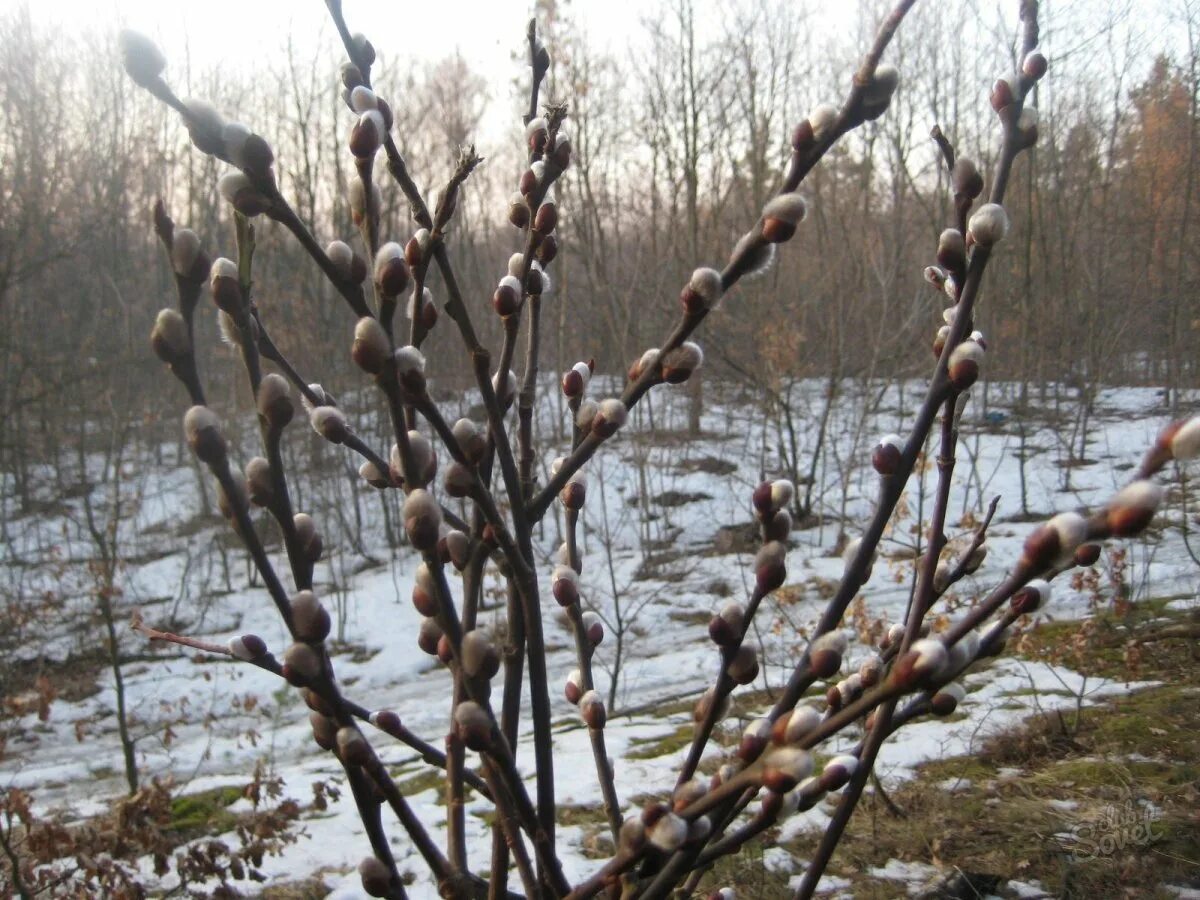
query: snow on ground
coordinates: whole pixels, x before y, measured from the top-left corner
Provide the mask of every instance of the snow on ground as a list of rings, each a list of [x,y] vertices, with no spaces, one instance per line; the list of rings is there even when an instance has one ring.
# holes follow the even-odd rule
[[[653,394],[654,435],[642,406],[628,428],[589,465],[589,498],[583,520],[583,596],[610,622],[615,621],[614,585],[625,624],[616,705],[606,733],[622,803],[668,794],[683,749],[650,760],[629,752],[674,734],[691,720],[688,712],[665,716],[646,706],[683,696],[691,702],[715,674],[717,657],[705,633],[710,612],[747,594],[752,548],[728,537],[749,522],[749,492],[762,477],[780,477],[780,430],[763,424],[749,398],[731,395],[713,401],[711,388],[701,439],[685,438],[685,397],[662,390]],[[1023,538],[1043,514],[1103,503],[1167,419],[1155,389],[1101,391],[1082,465],[1066,465],[1075,405],[1035,395],[1023,439],[1010,413],[1012,391],[990,384],[965,414],[949,524],[951,537],[968,534],[992,495],[1002,496],[984,568],[958,586],[952,602],[960,608],[996,581],[1018,555]],[[244,782],[259,759],[284,778],[289,795],[307,801],[314,781],[337,777],[337,764],[326,755],[315,755],[305,710],[296,693],[262,671],[167,648],[151,649],[130,633],[122,638],[126,652],[154,656],[125,665],[126,690],[140,729],[139,760],[145,775],[171,775],[189,791]],[[394,708],[410,729],[438,745],[448,722],[449,675],[414,644],[420,618],[409,601],[416,561],[410,551],[387,548],[381,495],[337,479],[305,495],[326,537],[327,561],[318,569],[317,590],[336,613],[347,647],[334,661],[347,695],[371,708]],[[195,471],[167,447],[163,464],[141,464],[125,489],[136,490],[141,506],[120,531],[128,564],[121,574],[124,606],[141,606],[149,624],[185,621],[192,636],[218,640],[253,631],[281,652],[286,635],[262,589],[248,587],[246,558],[221,540],[224,524],[198,521]],[[919,401],[916,386],[848,385],[850,402],[836,408],[813,492],[817,522],[793,534],[786,600],[766,604],[756,624],[765,662],[756,688],[782,684],[842,567],[838,531],[852,538],[873,504],[876,478],[866,463],[876,437],[900,429]],[[68,804],[80,817],[99,812],[122,790],[111,674],[101,672],[98,694],[55,704],[49,722],[18,721],[0,783],[29,789],[43,810]],[[900,731],[883,749],[878,770],[885,781],[906,778],[924,759],[968,752],[990,731],[1003,729],[1035,710],[1087,702],[1138,686],[1087,679],[1061,668],[1003,658],[986,674],[969,675],[962,718],[918,722]],[[56,588],[70,597],[65,622],[85,621],[91,603],[76,561],[91,554],[77,499],[56,513],[9,522],[0,555],[0,574],[24,592]],[[353,868],[368,848],[347,790],[324,814],[304,819],[302,838],[263,868],[280,881],[322,873],[336,898],[362,896]],[[556,781],[560,807],[599,804],[588,736],[560,692],[575,655],[556,605],[545,605],[555,728]],[[867,616],[894,623],[904,616],[919,510],[928,516],[935,476],[932,465],[910,487],[864,594]],[[1197,604],[1197,570],[1180,540],[1178,502],[1166,509],[1167,531],[1128,544],[1126,578],[1136,598],[1173,596],[1175,606]],[[56,659],[96,643],[95,632],[66,627],[23,644],[23,651]],[[390,832],[401,868],[414,874],[413,898],[437,896],[400,827]],[[563,828],[567,878],[584,877],[598,865],[582,853],[585,830]],[[1085,616],[1091,600],[1061,579],[1045,616]],[[408,748],[378,740],[379,751],[401,780],[424,770]],[[357,490],[363,546],[321,506],[322,499],[348,507]],[[804,382],[793,393],[802,422],[814,423],[825,385]],[[472,867],[486,868],[490,844],[482,817],[468,816]],[[409,798],[442,841],[440,797],[430,788]],[[545,588],[561,531],[551,518],[537,536]],[[597,679],[607,697],[617,642],[611,626],[597,657]],[[785,838],[825,822],[828,814],[820,806],[783,824]],[[541,421],[544,472],[562,447],[552,446],[553,426]],[[907,883],[928,874],[898,863],[880,875]],[[533,748],[527,731],[518,746],[520,768],[532,777]],[[813,425],[798,436],[803,468],[817,439]],[[733,714],[747,718],[762,711],[737,703]],[[828,751],[855,743],[849,733]],[[487,805],[474,800],[468,812],[482,813]],[[496,614],[484,612],[480,624],[490,627]],[[867,651],[856,645],[848,665]]]

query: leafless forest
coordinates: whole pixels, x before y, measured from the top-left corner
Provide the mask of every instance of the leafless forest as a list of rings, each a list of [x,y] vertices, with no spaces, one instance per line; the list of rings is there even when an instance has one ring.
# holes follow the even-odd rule
[[[105,409],[151,443],[176,431],[174,413],[159,433],[166,398],[144,389],[160,376],[159,364],[144,352],[144,328],[170,287],[170,273],[146,221],[157,196],[208,242],[231,232],[230,211],[217,194],[220,162],[191,151],[185,128],[114,68],[115,37],[76,47],[37,31],[20,9],[5,13],[3,27],[3,207],[0,211],[3,469],[16,479],[5,503],[30,504],[40,464],[68,473],[83,424]],[[582,355],[615,372],[657,339],[673,317],[673,288],[701,259],[718,258],[771,194],[795,123],[815,103],[831,98],[870,27],[870,10],[833,37],[783,3],[730,5],[729,34],[698,46],[688,5],[665,5],[653,22],[651,58],[634,60],[596,55],[550,3],[542,10],[546,41],[557,48],[545,95],[569,103],[576,161],[563,180],[558,295],[545,348],[548,366],[564,369]],[[1043,29],[1058,50],[1056,78],[1039,97],[1038,144],[1014,169],[1010,211],[1026,223],[998,267],[991,337],[1003,347],[994,376],[1036,384],[1155,383],[1171,389],[1194,383],[1198,343],[1196,204],[1196,59],[1156,56],[1150,36],[1123,44],[1138,16],[1099,4],[1082,14],[1063,6]],[[738,310],[708,337],[713,372],[744,380],[769,403],[792,379],[916,375],[926,364],[908,349],[924,342],[937,313],[914,277],[950,213],[947,179],[928,134],[936,123],[986,171],[999,147],[985,96],[996,73],[1014,66],[1010,11],[963,4],[916,8],[890,51],[906,82],[886,117],[848,138],[807,181],[815,218],[770,273],[744,288]],[[354,170],[343,148],[345,125],[336,76],[339,55],[332,36],[316,60],[266,55],[255,73],[184,72],[181,95],[203,97],[272,137],[284,188],[301,216],[331,236],[353,233],[347,187]],[[476,142],[481,86],[468,61],[449,57],[431,70],[410,71],[399,52],[378,65],[381,90],[397,97],[395,137],[421,182],[435,186],[449,176],[459,146]],[[259,228],[264,288],[286,316],[274,326],[281,341],[327,360],[333,376],[351,377],[330,288],[276,225]],[[495,260],[512,251],[504,204],[520,167],[518,139],[477,147],[488,162],[473,176],[455,227],[464,294],[489,297]],[[1187,45],[1196,46],[1197,11],[1182,3],[1166,12]],[[407,204],[385,194],[384,232],[407,232]],[[213,368],[214,390],[234,395],[236,374]]]
[[[1183,465],[1196,448],[1200,345],[1200,3],[1005,3],[861,2],[838,14],[781,0],[653,0],[632,50],[596,49],[567,3],[543,0],[511,29],[512,83],[489,84],[474,61],[452,52],[428,66],[405,59],[402,42],[332,2],[308,4],[325,41],[303,53],[285,35],[240,65],[202,70],[111,32],[64,40],[19,4],[0,12],[0,888],[16,896],[355,896],[342,875],[375,897],[685,897],[808,897],[822,889],[883,898],[853,873],[899,859],[940,869],[927,896],[1098,896],[1127,877],[1132,896],[1172,896],[1145,858],[1063,874],[1062,854],[988,863],[1045,893],[985,891],[962,871],[985,862],[945,838],[860,856],[861,828],[950,815],[872,769],[881,744],[910,719],[951,716],[968,693],[954,679],[1003,648],[1064,668],[1076,719],[1045,740],[1083,755],[1102,746],[1082,722],[1088,680],[1178,684],[1195,703],[1196,612],[1138,618],[1135,601],[1195,600],[1197,496]],[[705,539],[734,571],[707,597],[663,615],[687,626],[703,676],[638,697],[653,609],[687,569],[670,551],[711,515],[672,510],[712,498],[662,474],[691,448],[707,481],[732,472],[739,512]],[[439,730],[416,735],[364,696],[373,629],[355,600],[375,572],[422,615],[406,643],[438,658]],[[286,678],[200,699],[147,702],[143,681],[182,644],[184,654],[231,656]],[[1189,814],[1154,795],[1176,860],[1194,852],[1200,757],[1189,712],[1165,788]],[[593,829],[577,841],[553,787],[552,716],[583,731]],[[72,806],[71,780],[21,779],[44,739],[106,762],[100,796],[127,796],[116,812]],[[289,880],[262,862],[305,846],[297,822],[343,807],[352,813],[343,858]],[[253,808],[184,825],[188,779],[214,775],[222,741],[247,748],[235,801]],[[645,722],[671,722],[682,699],[686,734],[656,789],[621,781]],[[335,760],[298,799],[289,766],[258,746],[285,719],[303,724],[305,748]],[[266,162],[206,142],[207,108],[267,139]],[[1058,574],[1084,624],[1065,638],[1030,624]],[[245,604],[275,602],[287,629],[268,652],[240,633]],[[787,806],[826,812],[799,852],[778,829]],[[379,738],[418,753],[438,780],[400,779]],[[761,835],[803,861],[772,882]],[[406,803],[431,786],[442,805],[431,823]],[[899,611],[870,608],[883,569]],[[503,134],[483,127],[489,102],[512,112]],[[1161,878],[1200,888],[1196,859]],[[150,589],[134,575],[168,559],[174,567]],[[805,553],[833,566],[800,580]],[[845,728],[858,741],[815,750]],[[1141,535],[1161,498],[1164,523]],[[103,712],[81,712],[102,687]]]

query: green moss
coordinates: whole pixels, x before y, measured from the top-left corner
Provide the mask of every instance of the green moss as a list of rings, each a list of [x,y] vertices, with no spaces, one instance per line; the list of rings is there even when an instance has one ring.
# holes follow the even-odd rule
[[[643,760],[654,759],[672,754],[689,746],[693,738],[694,730],[692,724],[688,723],[677,727],[674,731],[660,737],[644,740],[634,740],[625,755],[627,759]]]
[[[1148,612],[1157,615],[1174,615],[1179,611],[1167,609],[1173,601],[1194,599],[1194,593],[1178,593],[1139,600],[1135,606],[1135,610],[1144,613]]]
[[[680,623],[683,625],[697,628],[706,627],[712,617],[711,613],[697,610],[689,610],[671,609],[666,615],[671,621]]]
[[[863,873],[894,858],[935,864],[944,870],[1041,882],[1050,897],[1110,896],[1114,883],[1138,897],[1167,897],[1160,885],[1191,882],[1200,863],[1200,829],[1195,829],[1195,789],[1200,780],[1200,732],[1197,709],[1200,704],[1200,669],[1193,658],[1194,642],[1179,640],[1147,644],[1135,677],[1165,683],[1079,710],[1041,714],[990,739],[970,757],[935,760],[921,766],[914,780],[888,792],[904,816],[896,816],[876,797],[864,797],[831,864],[830,874],[850,880],[847,892],[856,898],[896,897],[899,883],[875,878]],[[1106,856],[1075,858],[1058,837],[1081,823],[1103,821],[1113,808],[1141,811],[1152,807],[1160,814],[1152,822],[1152,842],[1127,845]],[[1160,598],[1143,605],[1146,614],[1114,624],[1101,624],[1093,635],[1104,648],[1099,665],[1124,670],[1124,646],[1128,641],[1165,624],[1156,618],[1178,619],[1178,613],[1164,609],[1172,598]],[[1036,630],[1033,647],[1069,646],[1081,623],[1051,623]],[[802,859],[811,853],[815,835],[806,832],[785,846]],[[743,879],[752,868],[751,862],[731,862],[719,873]],[[1019,767],[1016,777],[999,777],[1000,767]],[[963,780],[954,792],[941,789],[942,782]],[[787,896],[767,888],[757,896]],[[1014,690],[1013,698],[1031,693]]]
[[[1068,691],[1060,688],[1027,688],[1029,687],[1007,691],[1003,691],[1001,696],[1010,697],[1024,697],[1028,696],[1041,697],[1049,695],[1066,696],[1075,696]],[[1025,708],[1022,706],[1017,704],[1017,708]]]
[[[702,889],[694,895],[703,898],[713,891],[726,886],[734,886],[738,897],[767,898],[781,898],[790,897],[792,893],[788,888],[788,881],[793,873],[773,870],[764,865],[763,848],[776,845],[769,831],[765,840],[752,842],[746,845],[739,854],[720,858],[700,883]]]
[[[1080,630],[1081,623],[1075,620],[1043,621],[1028,629],[1017,646],[1019,655],[1038,660],[1061,661],[1085,675],[1116,679],[1145,679],[1173,674],[1181,662],[1190,662],[1189,641],[1180,640],[1143,645],[1142,660],[1133,666],[1126,651],[1139,635],[1155,628],[1154,621],[1179,622],[1188,620],[1188,612],[1168,608],[1171,602],[1192,596],[1187,594],[1174,594],[1140,600],[1129,606],[1122,616],[1110,609],[1101,609],[1091,618],[1092,630],[1081,647],[1076,647],[1072,640]]]
[[[920,778],[936,782],[952,779],[966,779],[976,784],[995,777],[995,768],[974,757],[952,757],[943,759],[934,760],[920,766]]]
[[[171,802],[171,817],[168,830],[188,835],[217,834],[230,830],[236,825],[237,816],[226,809],[244,796],[242,790],[232,785],[174,797]]]
[[[1071,639],[1079,629],[1079,623],[1074,621],[1040,622],[1023,635],[1017,655],[1036,660],[1060,662],[1088,676],[1121,679],[1128,675],[1124,652],[1124,637],[1102,616],[1098,619],[1103,623],[1097,629],[1084,649],[1077,654],[1073,652]]]
[[[1177,755],[1200,759],[1200,735],[1196,728],[1197,694],[1188,692],[1179,684],[1160,687],[1139,691],[1114,701],[1111,705],[1117,715],[1095,717],[1092,722],[1096,742],[1111,752],[1142,753],[1148,756]]]
[[[414,774],[406,775],[399,773],[392,773],[400,792],[405,796],[410,797],[429,790],[434,790],[438,803],[444,803],[445,772],[441,769],[429,765]]]
[[[576,826],[585,828],[594,825],[598,822],[603,821],[604,815],[602,807],[598,805],[559,805],[555,808],[556,819],[559,825],[566,827]]]
[[[264,887],[261,896],[262,900],[321,900],[329,894],[329,890],[322,879],[318,877],[314,877],[301,881],[291,882]]]
[[[602,806],[596,805],[560,805],[556,807],[556,821],[561,828],[577,828],[580,833],[578,845],[584,856],[590,859],[605,860],[611,857],[614,851],[614,846],[606,815]]]
[[[664,720],[675,716],[684,715],[691,716],[699,695],[693,697],[666,701],[655,705],[637,708],[638,715],[645,713],[658,720]]]
[[[765,714],[774,704],[779,695],[779,690],[754,689],[750,690],[740,689],[735,691],[731,698],[733,713],[747,717],[754,717]],[[823,699],[825,692],[825,687],[818,688],[814,687],[805,693],[804,697],[818,695]]]

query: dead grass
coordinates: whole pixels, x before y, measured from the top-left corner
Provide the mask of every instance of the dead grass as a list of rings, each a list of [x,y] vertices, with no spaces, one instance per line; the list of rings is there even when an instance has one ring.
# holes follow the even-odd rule
[[[1016,896],[1004,886],[1010,879],[1040,883],[1049,898],[1169,898],[1165,884],[1200,888],[1200,667],[1195,664],[1196,641],[1172,640],[1155,643],[1138,661],[1137,678],[1164,683],[1083,710],[1076,722],[1074,713],[1037,715],[1020,728],[987,741],[975,756],[934,761],[922,767],[917,778],[889,794],[905,817],[894,816],[881,801],[867,795],[853,820],[828,872],[850,882],[849,894],[862,900],[905,896],[906,885],[865,874],[893,859],[934,865],[950,876],[960,872],[960,885],[923,895],[930,897]],[[1161,604],[1135,626],[1102,621],[1091,674],[1126,677],[1125,644],[1145,629],[1162,627],[1165,620],[1186,618]],[[706,890],[733,883],[757,898],[788,897],[787,875],[766,871],[760,852],[724,862],[702,882]],[[1052,623],[1021,651],[1041,659],[1075,635],[1080,623]],[[783,846],[798,859],[808,859],[819,836],[813,832]]]
[[[264,888],[261,895],[264,900],[321,900],[331,892],[319,877],[313,877],[306,880],[273,885]]]

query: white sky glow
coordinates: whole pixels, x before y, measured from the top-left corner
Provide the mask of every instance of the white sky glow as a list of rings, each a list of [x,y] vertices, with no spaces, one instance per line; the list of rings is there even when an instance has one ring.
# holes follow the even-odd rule
[[[323,0],[94,0],[45,0],[29,5],[35,23],[60,28],[66,37],[91,43],[122,28],[131,28],[153,38],[168,58],[168,80],[177,80],[186,57],[197,72],[223,65],[249,70],[268,60],[282,60],[290,39],[299,59],[310,58],[315,47],[336,45],[336,35]],[[344,0],[343,9],[350,30],[364,32],[380,52],[383,65],[397,61],[433,62],[459,51],[473,70],[484,77],[492,88],[482,130],[495,134],[503,130],[512,108],[506,101],[513,77],[520,73],[523,62],[525,25],[533,14],[532,0],[438,0],[432,4],[405,0]],[[639,34],[647,5],[643,0],[560,0],[560,10],[581,26],[598,49],[624,55],[634,34]],[[715,0],[696,0],[698,30],[702,33],[720,29]],[[0,0],[0,7],[17,4],[18,0]]]

